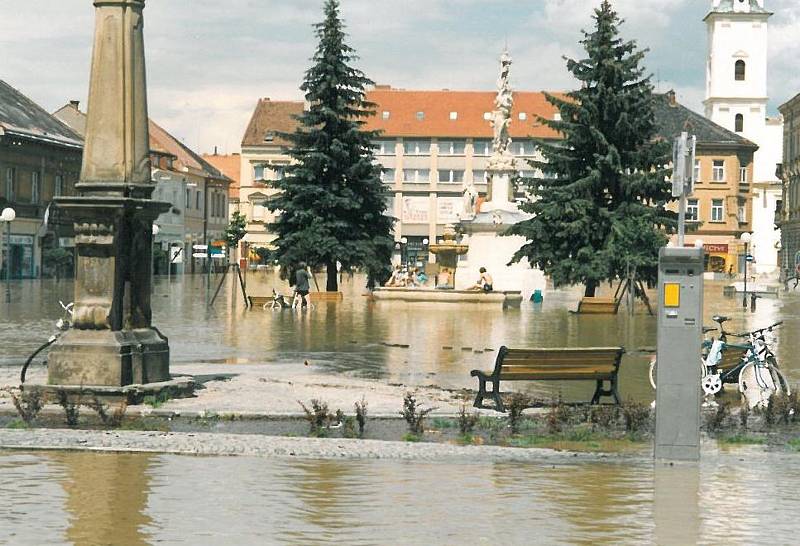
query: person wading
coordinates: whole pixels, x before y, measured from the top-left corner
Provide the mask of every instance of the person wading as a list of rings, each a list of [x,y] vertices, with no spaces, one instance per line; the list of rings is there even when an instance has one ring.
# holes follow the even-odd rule
[[[307,308],[307,299],[310,289],[310,274],[308,273],[306,264],[301,262],[295,274],[295,289],[302,299],[301,308]]]

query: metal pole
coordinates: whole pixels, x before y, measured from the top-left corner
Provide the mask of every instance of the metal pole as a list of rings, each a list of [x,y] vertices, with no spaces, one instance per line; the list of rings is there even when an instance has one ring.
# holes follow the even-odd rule
[[[747,276],[748,260],[747,260],[749,253],[748,248],[750,243],[745,242],[745,252],[744,275],[744,283],[743,304],[743,308],[747,309]]]
[[[678,233],[678,240],[677,244],[678,248],[684,248],[685,227],[686,205],[686,193],[682,192],[680,196],[679,205]]]
[[[11,254],[10,245],[11,223],[9,220],[6,224],[6,252],[5,256],[6,278],[6,303],[11,303],[11,291],[10,287],[11,281]]]

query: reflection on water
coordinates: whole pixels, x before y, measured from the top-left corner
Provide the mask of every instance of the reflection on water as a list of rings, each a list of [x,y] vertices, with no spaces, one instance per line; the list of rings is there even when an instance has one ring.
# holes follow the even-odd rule
[[[546,292],[544,305],[523,304],[522,309],[506,310],[469,305],[388,302],[372,303],[363,294],[364,279],[358,275],[351,279],[345,276],[343,286],[345,297],[341,302],[321,302],[311,312],[244,310],[240,297],[233,292],[232,280],[223,290],[215,309],[205,308],[204,276],[179,277],[168,284],[165,278],[157,279],[154,307],[155,324],[169,337],[175,363],[202,362],[226,362],[245,365],[249,362],[300,362],[306,359],[328,371],[350,373],[409,384],[436,384],[449,387],[475,387],[468,371],[474,368],[490,368],[500,345],[535,346],[571,346],[624,345],[629,351],[623,362],[620,387],[623,397],[652,398],[646,371],[648,356],[637,349],[655,347],[656,319],[646,315],[580,316],[569,313],[580,297],[580,291]],[[53,320],[59,316],[58,299],[70,300],[72,283],[43,280],[14,282],[11,308],[0,301],[0,364],[21,363],[51,332]],[[776,348],[779,359],[791,382],[800,381],[800,355],[791,348],[800,346],[800,295],[787,295],[780,299],[760,298],[756,314],[742,311],[740,298],[723,298],[721,283],[706,284],[706,319],[717,312],[732,316],[731,329],[738,330],[784,320]],[[248,276],[248,291],[252,294],[269,295],[273,286],[284,293],[289,289],[275,275],[260,273]],[[563,388],[566,396],[590,397],[592,385],[536,386],[535,395]],[[406,344],[410,347],[393,347],[386,344]]]
[[[467,542],[529,544],[696,544],[794,544],[799,501],[795,493],[800,481],[796,456],[743,449],[728,453],[710,450],[699,466],[654,467],[647,459],[575,465],[457,464],[404,461],[293,461],[262,459],[83,453],[0,453],[0,544],[317,544],[451,544]]]

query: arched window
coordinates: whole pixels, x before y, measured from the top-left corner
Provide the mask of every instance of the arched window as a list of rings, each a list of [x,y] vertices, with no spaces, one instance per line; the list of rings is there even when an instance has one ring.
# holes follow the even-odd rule
[[[746,66],[744,60],[738,59],[735,64],[735,81],[744,81],[745,79]]]
[[[742,132],[743,130],[743,115],[741,114],[736,114],[735,119],[735,131],[738,132]]]

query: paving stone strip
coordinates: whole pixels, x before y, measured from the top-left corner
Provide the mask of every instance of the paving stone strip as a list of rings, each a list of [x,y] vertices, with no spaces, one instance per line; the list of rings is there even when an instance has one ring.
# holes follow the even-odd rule
[[[448,444],[395,442],[374,440],[308,438],[206,433],[172,433],[137,431],[106,431],[53,429],[37,430],[0,430],[0,449],[31,450],[69,450],[158,453],[189,455],[214,455],[219,456],[238,455],[262,457],[321,459],[380,459],[438,461],[473,463],[500,462],[523,462],[549,464],[568,464],[589,461],[630,461],[640,456],[563,452],[534,448],[513,448],[494,446],[461,446]]]

